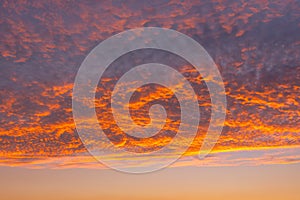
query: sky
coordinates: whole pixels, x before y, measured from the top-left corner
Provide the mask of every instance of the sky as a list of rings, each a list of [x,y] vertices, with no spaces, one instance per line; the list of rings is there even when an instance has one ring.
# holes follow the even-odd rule
[[[300,97],[300,2],[296,0],[275,1],[259,0],[241,1],[235,0],[167,1],[115,1],[1,1],[0,8],[0,167],[2,191],[5,199],[19,199],[19,195],[27,199],[37,198],[45,193],[50,200],[57,191],[60,197],[84,199],[84,195],[88,194],[90,199],[104,198],[119,199],[116,189],[124,192],[124,199],[142,198],[147,199],[173,197],[160,189],[165,186],[167,191],[174,189],[177,199],[186,198],[185,190],[194,198],[202,197],[213,198],[214,192],[231,199],[253,195],[259,199],[278,198],[285,194],[288,199],[297,199],[299,182],[296,175],[299,170],[300,152]],[[223,78],[227,101],[226,118],[222,133],[213,150],[203,161],[196,158],[208,127],[211,112],[210,108],[211,104],[207,88],[201,77],[190,64],[177,57],[161,52],[148,51],[144,52],[134,52],[121,58],[112,64],[111,69],[106,72],[106,76],[98,85],[95,104],[98,120],[115,145],[134,150],[136,145],[151,150],[160,148],[171,140],[174,130],[172,124],[167,124],[165,128],[169,131],[156,138],[138,140],[123,134],[115,125],[106,102],[101,97],[110,94],[108,88],[112,87],[118,77],[110,76],[113,72],[120,76],[133,64],[137,65],[142,61],[154,61],[167,62],[187,77],[197,91],[201,117],[196,138],[180,160],[173,164],[167,170],[142,176],[131,176],[111,171],[92,157],[80,139],[72,115],[72,91],[76,74],[81,64],[90,51],[102,41],[113,35],[126,30],[140,27],[159,27],[173,29],[183,33],[200,43],[214,60]],[[174,96],[162,96],[158,87],[155,93],[148,92],[149,88],[144,88],[138,93],[149,95],[145,104],[139,104],[140,96],[132,100],[129,107],[137,112],[135,121],[139,123],[147,123],[149,116],[143,114],[150,98],[158,98],[176,120],[179,115],[177,103],[166,105]],[[201,193],[196,189],[198,185],[196,178],[201,179],[203,174],[203,180],[199,185],[201,192],[206,189],[207,193]],[[127,184],[134,187],[134,191],[124,189]],[[26,179],[26,187],[21,187]],[[99,179],[105,179],[105,185]],[[237,193],[232,194],[234,187]],[[59,182],[55,177],[62,178]]]
[[[0,172],[1,176],[1,199],[30,199],[34,200],[39,199],[52,200],[56,199],[60,200],[71,199],[79,200],[84,199],[96,200],[97,199],[143,200],[160,199],[174,200],[189,199],[193,200],[200,199],[216,200],[219,199],[231,199],[233,200],[244,199],[248,200],[253,199],[277,200],[284,199],[295,200],[299,199],[299,164],[292,164],[290,165],[270,165],[262,166],[208,167],[167,168],[153,173],[133,175],[112,170],[82,169],[63,169],[55,170],[43,169],[37,170],[31,169],[2,167]]]

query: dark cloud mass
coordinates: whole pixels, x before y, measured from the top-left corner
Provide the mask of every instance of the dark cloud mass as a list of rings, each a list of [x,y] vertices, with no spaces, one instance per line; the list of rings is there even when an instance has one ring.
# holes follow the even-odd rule
[[[247,149],[299,147],[300,141],[300,0],[260,0],[240,1],[236,0],[164,1],[71,1],[1,1],[0,8],[0,162],[6,165],[13,165],[17,163],[31,163],[35,160],[78,155],[87,153],[76,132],[72,116],[72,91],[74,79],[81,63],[85,57],[95,46],[108,37],[125,30],[132,28],[154,26],[174,29],[188,35],[200,43],[210,54],[218,66],[224,80],[228,103],[227,114],[224,130],[214,150],[214,152]],[[199,142],[195,141],[187,154],[194,155],[199,147]]]

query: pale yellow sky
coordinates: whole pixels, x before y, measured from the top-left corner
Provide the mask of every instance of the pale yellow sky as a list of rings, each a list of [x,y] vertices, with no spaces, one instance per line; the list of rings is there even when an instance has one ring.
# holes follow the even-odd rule
[[[300,200],[300,164],[292,165],[275,165],[248,167],[239,166],[235,167],[182,167],[165,169],[154,173],[135,175],[122,173],[111,170],[81,169],[61,169],[57,170],[45,169],[30,169],[6,167],[1,167],[0,172],[1,200],[61,200],[94,200],[99,199],[122,200],[135,200],[168,199],[177,200],[181,199],[188,200],[200,199],[211,200],[221,199],[266,200],[274,200],[278,199],[296,200]]]

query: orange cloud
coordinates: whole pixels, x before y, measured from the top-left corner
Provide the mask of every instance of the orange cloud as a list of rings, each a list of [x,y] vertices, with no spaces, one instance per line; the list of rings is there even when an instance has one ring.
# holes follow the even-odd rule
[[[300,109],[299,99],[300,89],[299,76],[300,72],[299,57],[299,5],[296,0],[282,1],[261,1],[233,2],[225,0],[197,1],[169,1],[158,6],[145,3],[121,3],[117,5],[110,1],[94,3],[65,1],[41,2],[21,1],[16,3],[9,1],[4,1],[0,8],[0,25],[1,29],[0,38],[0,161],[2,165],[15,165],[47,167],[78,167],[82,166],[95,167],[94,160],[87,155],[87,151],[77,135],[72,116],[72,91],[74,79],[80,64],[91,49],[101,41],[114,34],[127,29],[146,26],[155,26],[175,29],[192,37],[204,46],[218,65],[225,83],[228,106],[224,130],[210,157],[205,161],[203,165],[267,164],[298,162],[298,150],[300,143]],[[198,134],[182,161],[177,165],[202,165],[193,159],[186,161],[196,155],[206,132],[210,115],[210,103],[208,91],[200,76],[186,63],[177,60],[177,68],[196,88],[202,116]],[[125,136],[114,123],[112,116],[108,114],[108,102],[97,98],[95,104],[97,108],[99,122],[111,132],[116,139],[115,144],[120,147],[149,146],[153,149],[163,146],[171,140],[171,135],[166,134],[162,137],[143,140],[135,140]],[[148,112],[150,101],[158,99],[168,108],[167,102],[174,97],[164,87],[152,92],[139,91],[145,95],[132,100],[130,106],[134,120],[141,124],[149,122]],[[97,90],[98,97],[110,94],[108,90],[116,80],[109,76],[101,80],[108,87]],[[179,120],[170,119],[163,130],[176,131]],[[178,106],[169,106],[169,115],[176,118]],[[245,152],[256,155],[249,160]],[[231,158],[240,153],[244,158]],[[161,58],[170,58],[161,53]],[[286,155],[279,151],[291,153]],[[117,70],[125,66],[120,65]]]

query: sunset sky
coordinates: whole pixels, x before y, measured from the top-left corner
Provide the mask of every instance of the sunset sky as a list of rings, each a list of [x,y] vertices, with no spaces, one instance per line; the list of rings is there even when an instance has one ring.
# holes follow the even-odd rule
[[[125,199],[221,199],[300,199],[300,193],[300,42],[300,0],[220,0],[178,1],[161,0],[143,1],[5,1],[0,3],[0,175],[1,199]],[[168,62],[191,82],[199,95],[198,99],[201,115],[197,136],[188,150],[179,160],[166,169],[144,175],[131,175],[113,171],[95,160],[88,152],[77,133],[72,113],[72,90],[76,74],[81,64],[90,51],[102,41],[113,35],[126,30],[141,27],[159,27],[173,29],[185,34],[200,43],[207,51],[216,63],[224,81],[227,100],[226,118],[222,133],[213,150],[204,160],[198,160],[197,155],[209,123],[211,103],[206,85],[190,64],[165,52],[157,52],[154,56],[154,51],[136,52],[122,57],[111,65],[111,70],[107,71],[97,90],[95,103],[98,120],[102,127],[106,127],[106,132],[118,148],[134,149],[136,145],[151,150],[159,148],[169,142],[176,127],[166,123],[165,129],[170,131],[155,139],[143,140],[136,140],[123,134],[115,125],[104,98],[119,77],[111,76],[113,72],[121,76],[128,68],[146,61]],[[169,92],[158,88],[153,94],[145,88],[138,93],[145,94],[149,102],[152,97],[161,99],[162,104],[171,101],[173,95],[159,96]],[[142,123],[149,120],[141,108],[146,109],[137,102],[143,97],[139,96],[130,103],[131,109],[135,109],[136,121]],[[177,102],[173,105],[166,105],[172,116],[179,116]]]

